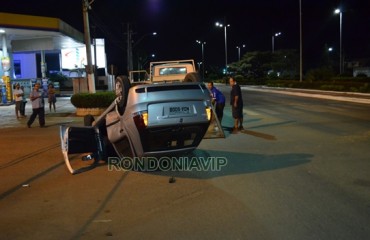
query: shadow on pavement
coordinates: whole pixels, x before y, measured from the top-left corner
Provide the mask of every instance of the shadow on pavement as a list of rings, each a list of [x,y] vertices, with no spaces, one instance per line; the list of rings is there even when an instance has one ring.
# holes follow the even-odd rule
[[[180,166],[179,171],[164,171],[146,172],[147,174],[151,174],[186,178],[207,179],[232,175],[254,173],[291,167],[309,163],[313,157],[313,154],[299,153],[292,153],[272,155],[262,154],[242,153],[219,151],[206,151],[198,149],[188,156],[184,158],[184,165]]]

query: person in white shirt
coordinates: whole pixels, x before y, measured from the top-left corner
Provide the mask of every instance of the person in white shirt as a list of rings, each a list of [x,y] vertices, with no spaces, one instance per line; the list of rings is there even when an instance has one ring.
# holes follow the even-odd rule
[[[44,128],[45,126],[45,118],[44,101],[44,97],[45,97],[43,93],[39,91],[40,87],[40,83],[36,83],[34,86],[34,88],[30,94],[30,98],[32,106],[32,113],[27,123],[28,128],[30,128],[36,117],[38,115],[39,120],[39,124],[41,128]]]
[[[23,114],[20,112],[23,101],[23,97],[24,93],[20,88],[20,84],[18,83],[17,83],[13,92],[13,97],[15,101],[15,111],[17,119],[22,118],[20,117],[25,117],[24,114]]]

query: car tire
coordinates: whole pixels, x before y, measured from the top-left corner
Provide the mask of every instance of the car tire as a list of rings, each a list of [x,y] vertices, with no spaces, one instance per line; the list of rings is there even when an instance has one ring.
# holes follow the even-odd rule
[[[184,79],[184,82],[201,82],[201,78],[199,74],[196,72],[191,72],[187,74],[186,75]]]
[[[90,114],[86,115],[84,117],[84,126],[92,126],[92,124],[95,120],[93,116]]]
[[[120,99],[120,100],[117,105],[118,105],[118,111],[120,115],[123,115],[126,105],[128,97],[129,90],[131,86],[129,79],[128,80],[127,76],[117,76],[115,82],[115,86],[116,96],[121,98]]]

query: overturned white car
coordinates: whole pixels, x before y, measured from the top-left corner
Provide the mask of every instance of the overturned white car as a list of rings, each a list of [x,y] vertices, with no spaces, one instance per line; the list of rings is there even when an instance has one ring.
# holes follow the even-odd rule
[[[80,172],[71,165],[71,155],[84,154],[83,160],[92,160],[96,163],[100,160],[105,160],[110,156],[126,157],[165,156],[190,152],[198,147],[208,128],[213,113],[209,91],[197,74],[192,60],[181,61],[161,62],[157,64],[151,63],[151,69],[150,78],[139,82],[130,80],[126,77],[120,76],[116,78],[116,99],[106,110],[102,115],[95,119],[90,116],[85,117],[85,126],[60,126],[60,132],[62,152],[67,166],[72,174]]]

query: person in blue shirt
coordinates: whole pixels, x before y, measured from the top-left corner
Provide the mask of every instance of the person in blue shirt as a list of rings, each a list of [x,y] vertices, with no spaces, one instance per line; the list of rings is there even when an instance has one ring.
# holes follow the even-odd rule
[[[215,109],[217,117],[220,123],[221,124],[223,116],[223,113],[225,105],[225,96],[215,87],[214,86],[213,82],[209,82],[208,85],[208,87],[211,92],[212,101],[215,105]]]

